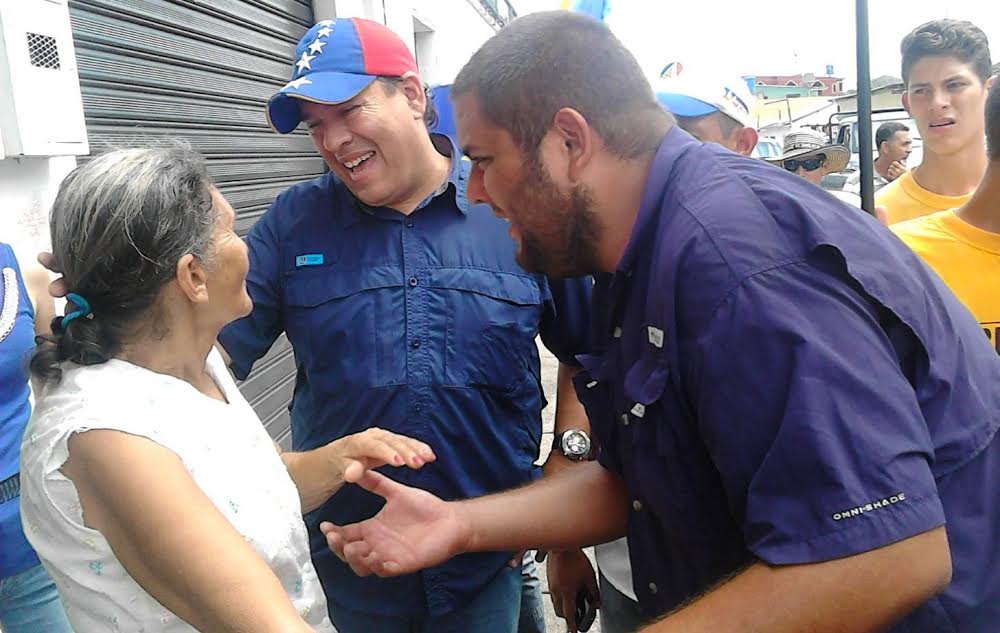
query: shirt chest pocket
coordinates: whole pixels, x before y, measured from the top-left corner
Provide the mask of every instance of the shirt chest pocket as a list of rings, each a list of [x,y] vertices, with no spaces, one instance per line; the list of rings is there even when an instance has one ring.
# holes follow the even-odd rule
[[[542,293],[536,280],[526,275],[478,269],[454,268],[437,268],[426,273],[426,305],[428,316],[438,324],[428,332],[436,348],[441,351],[440,377],[444,384],[512,391],[530,378],[538,381],[535,340],[541,316]]]
[[[401,271],[393,266],[353,271],[344,271],[321,268],[296,271],[287,277],[284,288],[285,309],[284,313],[285,329],[295,351],[297,361],[310,372],[318,372],[333,384],[345,387],[372,387],[386,384],[402,379],[394,369],[393,347],[404,335],[404,286]]]
[[[637,361],[626,367],[623,394],[630,421],[631,443],[622,449],[632,451],[632,460],[624,460],[626,468],[633,469],[631,480],[645,510],[654,513],[658,522],[670,536],[683,542],[700,541],[716,538],[722,524],[731,522],[718,473],[697,431],[697,424],[674,383],[665,351],[651,346]]]

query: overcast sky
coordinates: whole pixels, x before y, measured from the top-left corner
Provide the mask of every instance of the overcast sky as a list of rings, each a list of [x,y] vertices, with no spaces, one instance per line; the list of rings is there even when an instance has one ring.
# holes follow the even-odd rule
[[[845,86],[853,88],[856,82],[855,59],[855,0],[755,0],[611,0],[611,11],[608,21],[617,36],[632,50],[649,76],[655,76],[668,61],[679,61],[689,67],[707,67],[711,72],[735,75],[790,74],[800,72],[824,73],[827,64],[832,64],[836,75],[847,77]],[[1000,0],[869,0],[872,76],[900,75],[899,44],[905,34],[921,23],[943,17],[970,20],[985,31],[992,44],[994,64],[1000,60]],[[560,0],[513,0],[520,14],[559,7]]]

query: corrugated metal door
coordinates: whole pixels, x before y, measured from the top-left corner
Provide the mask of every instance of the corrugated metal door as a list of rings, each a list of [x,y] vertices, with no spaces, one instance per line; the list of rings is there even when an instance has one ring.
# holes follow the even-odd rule
[[[146,138],[168,135],[186,137],[208,160],[209,167],[222,192],[236,210],[238,230],[244,235],[280,192],[294,183],[322,174],[325,169],[307,134],[276,135],[267,126],[264,111],[265,100],[288,80],[296,43],[313,22],[310,0],[70,0],[70,11],[80,74],[87,127],[92,153]],[[274,438],[285,447],[290,443],[287,406],[294,390],[295,368],[290,346],[283,336],[241,387]]]

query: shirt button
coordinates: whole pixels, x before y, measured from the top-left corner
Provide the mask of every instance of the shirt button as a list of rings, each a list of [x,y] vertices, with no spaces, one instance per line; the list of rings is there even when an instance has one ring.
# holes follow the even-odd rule
[[[628,426],[630,422],[629,414],[627,413],[623,413],[620,418],[623,425]]]
[[[415,404],[414,407],[414,411],[416,412],[420,412],[422,409],[422,405],[420,404]]]
[[[419,348],[421,344],[420,340],[418,339],[413,339],[411,342],[411,347],[415,349]]]
[[[411,277],[408,281],[410,287],[416,287],[418,284],[418,279],[415,277]]]
[[[414,221],[410,218],[406,218],[404,222],[404,225],[408,228],[412,228],[414,225]]]
[[[651,581],[648,585],[648,586],[650,593],[654,595],[658,593],[658,588],[656,584],[652,582]]]
[[[635,512],[639,512],[642,510],[643,506],[641,502],[642,501],[636,500],[638,499],[632,501],[632,507]]]
[[[622,328],[620,327],[615,327],[613,333],[613,337],[617,339],[622,337]]]

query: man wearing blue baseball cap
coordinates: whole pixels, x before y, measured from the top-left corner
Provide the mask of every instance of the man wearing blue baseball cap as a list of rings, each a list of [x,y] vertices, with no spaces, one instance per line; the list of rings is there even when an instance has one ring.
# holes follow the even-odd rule
[[[675,115],[678,126],[702,142],[719,144],[737,153],[750,156],[757,144],[758,134],[752,123],[751,111],[753,99],[745,82],[738,79],[727,81],[714,78],[712,74],[695,74],[688,70],[677,76],[660,80],[654,87],[658,101]]]
[[[450,139],[427,132],[433,116],[413,55],[400,38],[381,24],[357,18],[322,21],[300,40],[291,80],[269,100],[266,117],[276,132],[289,133],[304,123],[330,172],[284,191],[248,235],[251,265],[246,285],[255,306],[251,315],[229,326],[219,337],[241,379],[284,332],[292,344],[298,369],[291,409],[293,445],[297,451],[318,448],[333,439],[378,425],[425,441],[434,448],[438,461],[398,480],[449,499],[471,498],[529,482],[535,475],[543,405],[536,335],[561,359],[560,380],[569,394],[574,354],[586,336],[590,281],[549,281],[544,276],[525,272],[516,262],[517,245],[508,235],[508,225],[483,204],[470,204],[465,193],[471,165]],[[332,619],[342,633],[469,632],[514,633],[521,605],[521,570],[508,567],[511,551],[465,555],[428,570],[394,579],[359,578],[329,550],[318,528],[320,521],[353,522],[375,515],[382,500],[358,487],[346,486],[307,518],[315,566],[326,590]],[[302,490],[303,497],[327,498],[328,490]]]

